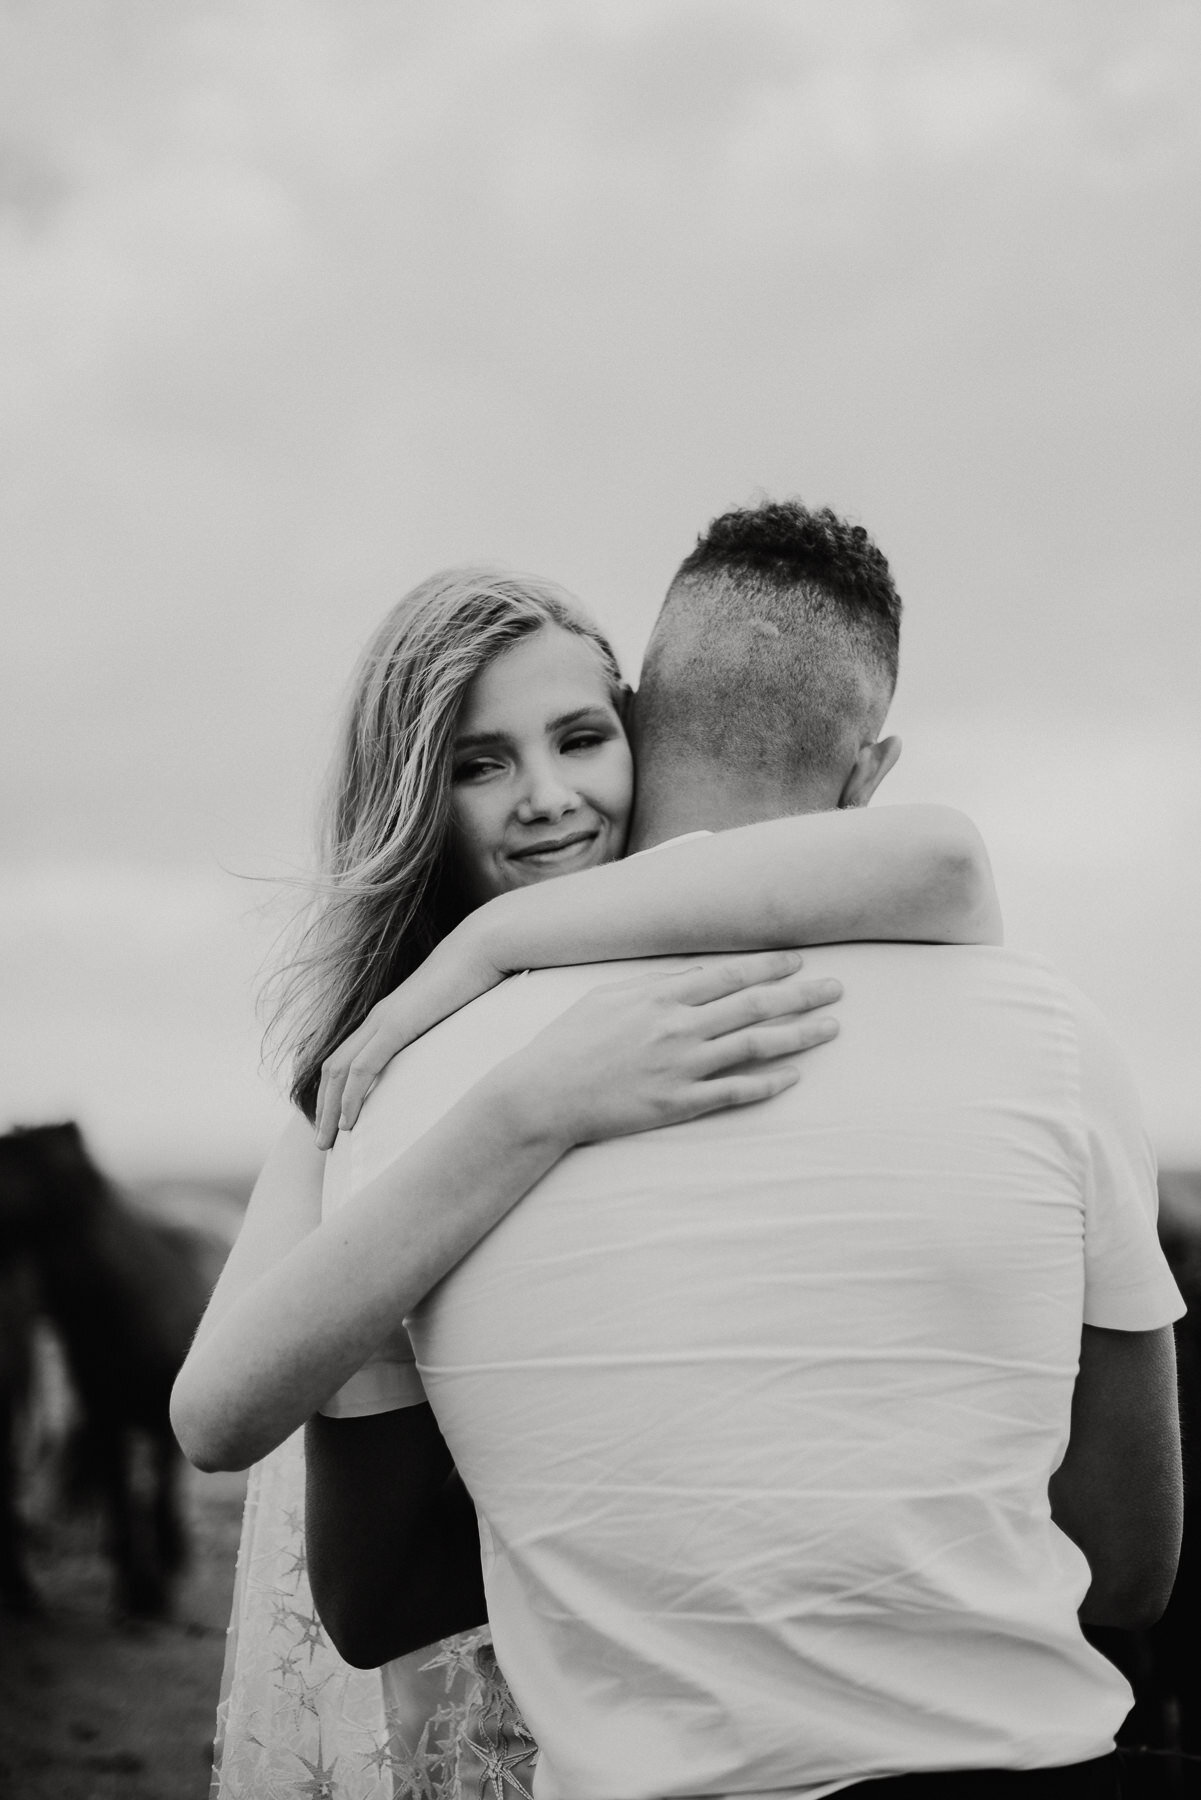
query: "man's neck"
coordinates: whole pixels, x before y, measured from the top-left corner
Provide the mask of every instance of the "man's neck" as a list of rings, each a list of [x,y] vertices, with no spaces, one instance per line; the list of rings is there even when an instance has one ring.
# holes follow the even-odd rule
[[[640,777],[636,804],[627,847],[628,853],[634,853],[692,832],[725,830],[785,816],[824,810],[837,806],[838,794],[814,789],[784,789],[777,781],[748,778],[733,781],[725,771],[706,771],[703,778],[691,773],[683,780],[657,781]]]

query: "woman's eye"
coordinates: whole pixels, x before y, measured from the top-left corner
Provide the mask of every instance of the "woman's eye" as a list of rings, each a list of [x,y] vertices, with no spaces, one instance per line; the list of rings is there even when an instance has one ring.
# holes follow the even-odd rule
[[[574,734],[563,742],[561,748],[564,753],[593,750],[605,741],[603,734],[592,731]]]
[[[453,782],[464,783],[484,779],[501,766],[493,759],[477,758],[457,765],[453,772]]]

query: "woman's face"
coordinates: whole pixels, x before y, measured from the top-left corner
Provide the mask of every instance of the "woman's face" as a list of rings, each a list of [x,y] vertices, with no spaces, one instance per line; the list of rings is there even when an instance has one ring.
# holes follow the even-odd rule
[[[633,794],[633,767],[629,746],[595,650],[587,640],[549,623],[500,654],[471,682],[458,719],[452,753],[451,848],[454,869],[472,906],[516,887],[614,860],[623,849]]]

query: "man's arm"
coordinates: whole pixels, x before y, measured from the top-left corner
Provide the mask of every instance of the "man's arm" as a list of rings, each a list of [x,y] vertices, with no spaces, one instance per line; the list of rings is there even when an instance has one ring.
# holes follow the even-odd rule
[[[306,1529],[311,1587],[321,1619],[340,1654],[355,1667],[369,1668],[486,1621],[477,1521],[472,1502],[456,1473],[430,1407],[424,1403],[365,1418],[334,1420],[317,1415],[306,1426]]]
[[[1162,1613],[1170,1595],[1179,1557],[1182,1523],[1182,1482],[1174,1342],[1170,1325],[1147,1331],[1124,1331],[1084,1325],[1079,1370],[1073,1401],[1070,1440],[1063,1462],[1050,1481],[1052,1518],[1087,1557],[1093,1579],[1079,1611],[1082,1622],[1133,1629],[1153,1623]]]

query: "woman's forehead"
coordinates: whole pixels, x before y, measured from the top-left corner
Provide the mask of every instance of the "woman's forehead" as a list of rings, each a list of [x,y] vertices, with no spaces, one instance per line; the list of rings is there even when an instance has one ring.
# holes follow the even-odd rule
[[[538,729],[570,710],[596,706],[612,708],[610,685],[597,651],[590,640],[549,623],[505,650],[474,678],[466,693],[457,724],[459,732],[472,734],[490,729]]]

